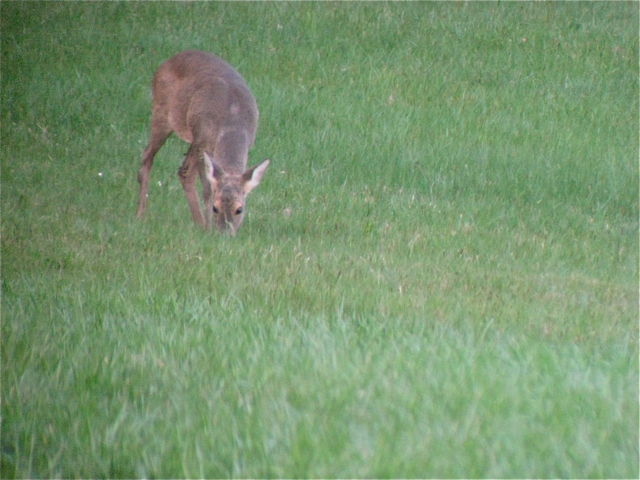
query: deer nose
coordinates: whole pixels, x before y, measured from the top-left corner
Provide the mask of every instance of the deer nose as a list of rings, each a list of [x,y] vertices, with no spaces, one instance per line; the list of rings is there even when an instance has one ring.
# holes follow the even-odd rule
[[[225,224],[224,233],[226,233],[232,236],[235,236],[236,232],[236,230],[232,222],[226,219],[225,220]]]

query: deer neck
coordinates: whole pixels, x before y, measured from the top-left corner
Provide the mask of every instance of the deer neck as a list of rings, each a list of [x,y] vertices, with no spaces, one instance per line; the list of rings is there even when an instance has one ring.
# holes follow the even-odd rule
[[[247,165],[249,147],[247,133],[242,129],[224,129],[218,137],[214,151],[214,161],[228,174],[235,175],[239,175],[243,173]]]

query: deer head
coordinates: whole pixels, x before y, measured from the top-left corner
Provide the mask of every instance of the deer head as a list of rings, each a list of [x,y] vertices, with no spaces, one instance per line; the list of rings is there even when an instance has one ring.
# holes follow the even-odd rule
[[[208,225],[213,225],[218,232],[225,232],[234,235],[244,220],[246,197],[251,190],[258,186],[270,162],[268,159],[238,175],[231,173],[227,174],[213,159],[208,153],[204,151],[204,167],[205,177],[213,193],[211,202],[205,205],[205,217]]]

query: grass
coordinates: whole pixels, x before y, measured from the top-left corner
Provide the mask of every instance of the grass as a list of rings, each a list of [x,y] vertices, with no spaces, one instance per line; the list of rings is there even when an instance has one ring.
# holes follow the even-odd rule
[[[2,3],[1,7],[2,353],[1,477],[529,477],[638,478],[638,399],[638,3],[68,3]],[[193,225],[175,172],[187,145],[171,137],[154,164],[147,217],[136,222],[137,170],[148,137],[151,75],[163,60],[187,47],[221,54],[245,76],[262,114],[251,165],[266,157],[273,161],[259,188],[249,198],[245,224],[234,239],[205,234]]]

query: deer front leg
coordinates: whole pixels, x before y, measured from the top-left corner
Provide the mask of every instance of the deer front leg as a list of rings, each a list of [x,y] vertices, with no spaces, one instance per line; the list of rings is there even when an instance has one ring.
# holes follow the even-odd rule
[[[199,150],[191,146],[187,154],[183,163],[178,171],[178,175],[182,184],[191,212],[194,222],[203,227],[205,227],[204,219],[200,207],[196,186],[196,182],[199,171],[199,167],[198,162],[200,161],[199,156],[196,152]]]

